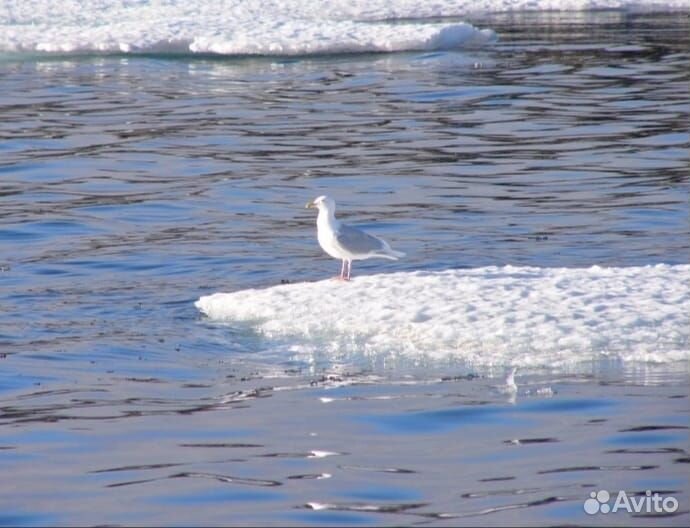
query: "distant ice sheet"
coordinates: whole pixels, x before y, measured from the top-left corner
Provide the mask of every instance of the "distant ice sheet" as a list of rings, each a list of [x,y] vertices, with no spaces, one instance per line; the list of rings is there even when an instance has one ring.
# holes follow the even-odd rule
[[[494,40],[495,34],[489,29],[479,29],[460,21],[437,22],[439,18],[459,17],[486,12],[533,10],[573,10],[609,8],[633,10],[669,10],[688,9],[687,0],[438,0],[431,2],[407,0],[165,0],[3,0],[0,4],[0,52],[45,53],[212,53],[228,55],[286,55],[353,52],[384,52],[414,50],[432,50],[482,46]]]
[[[202,297],[195,303],[198,309],[212,319],[246,327],[260,334],[268,345],[298,352],[312,351],[435,358],[455,357],[477,366],[559,367],[609,357],[623,360],[664,363],[690,359],[690,265],[656,265],[641,267],[571,269],[567,268],[494,267],[436,272],[410,272],[356,277],[351,283],[328,280],[222,293]]]

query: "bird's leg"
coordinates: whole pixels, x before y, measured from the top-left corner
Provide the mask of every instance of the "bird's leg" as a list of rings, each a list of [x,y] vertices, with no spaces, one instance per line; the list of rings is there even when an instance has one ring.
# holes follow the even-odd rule
[[[344,258],[342,261],[341,271],[339,276],[337,276],[333,277],[333,280],[346,280],[345,275],[345,271],[346,261]]]
[[[342,260],[341,272],[339,276],[333,278],[336,280],[347,281],[351,280],[350,279],[351,261],[349,261],[345,259]],[[346,275],[346,271],[347,269],[347,273]]]

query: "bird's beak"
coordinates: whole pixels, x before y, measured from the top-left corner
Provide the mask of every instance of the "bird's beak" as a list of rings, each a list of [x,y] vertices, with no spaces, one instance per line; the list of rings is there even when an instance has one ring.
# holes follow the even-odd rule
[[[305,208],[315,208],[316,206],[312,200],[305,205]]]

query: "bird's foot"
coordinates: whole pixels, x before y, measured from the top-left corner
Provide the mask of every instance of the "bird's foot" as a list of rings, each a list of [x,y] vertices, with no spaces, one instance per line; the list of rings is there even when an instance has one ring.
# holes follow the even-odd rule
[[[350,281],[350,279],[346,277],[340,276],[336,276],[331,279],[334,280],[346,282]]]

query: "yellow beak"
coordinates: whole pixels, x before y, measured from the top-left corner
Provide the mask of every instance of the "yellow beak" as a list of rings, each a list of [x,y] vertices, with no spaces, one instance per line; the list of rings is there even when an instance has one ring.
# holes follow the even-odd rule
[[[316,206],[312,200],[305,205],[305,208],[315,208]]]

